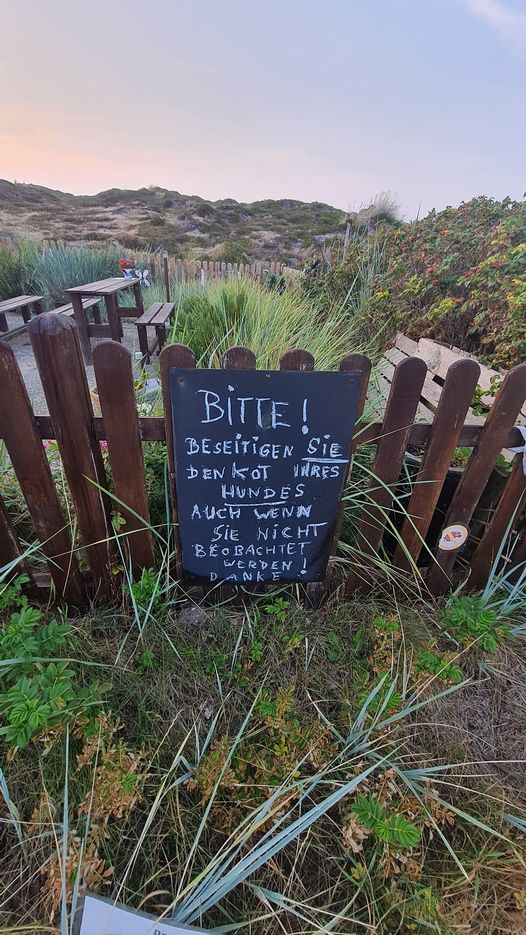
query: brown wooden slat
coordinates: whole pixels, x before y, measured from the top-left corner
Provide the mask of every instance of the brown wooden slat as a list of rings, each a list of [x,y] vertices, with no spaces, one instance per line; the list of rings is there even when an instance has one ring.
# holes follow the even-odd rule
[[[49,465],[24,383],[13,350],[0,341],[0,432],[5,442],[10,459],[28,508],[37,536],[48,559],[49,569],[59,597],[65,597],[69,602],[78,604],[84,599],[85,593],[67,524],[61,509]]]
[[[479,436],[470,459],[457,488],[444,523],[444,528],[456,522],[469,527],[474,510],[495,465],[498,455],[503,447],[526,397],[526,364],[520,364],[508,372]],[[451,581],[451,574],[458,554],[455,550],[448,552],[437,549],[434,561],[430,567],[426,580],[428,588],[432,594],[438,595],[448,589]]]
[[[236,370],[254,370],[256,367],[256,361],[255,354],[248,348],[240,346],[236,346],[226,350],[222,356],[222,369],[227,370],[231,369]]]
[[[108,279],[77,286],[67,289],[66,292],[69,295],[75,294],[80,295],[94,295],[105,296],[112,295],[126,289],[138,284],[140,285],[140,281],[135,278],[113,277]]]
[[[155,326],[165,324],[172,315],[174,311],[175,307],[175,303],[162,303],[161,307],[153,317],[150,323],[151,326]]]
[[[155,302],[150,305],[144,312],[140,317],[135,320],[135,325],[146,325],[150,324],[152,319],[163,307],[165,303],[161,302]]]
[[[368,383],[371,370],[371,361],[366,356],[359,354],[350,354],[345,356],[340,363],[339,370],[342,372],[359,373],[361,377],[361,383],[355,416],[355,422],[353,436],[351,444],[349,467],[347,481],[352,473],[352,463],[359,440],[361,428],[361,419],[367,395]],[[342,520],[344,513],[344,505],[342,500],[339,510],[334,532],[330,555],[334,556],[337,551]],[[324,582],[324,589],[329,590],[332,575],[329,563]]]
[[[106,323],[87,323],[87,332],[89,337],[92,337],[109,339],[111,334],[109,325]]]
[[[505,535],[509,537],[519,518],[521,510],[526,499],[526,477],[523,471],[523,462],[522,455],[516,455],[512,470],[498,504],[470,562],[470,574],[467,585],[470,590],[477,590],[483,587],[488,577],[494,561]]]
[[[422,547],[422,543],[427,533],[455,449],[458,445],[462,426],[477,383],[479,372],[479,365],[473,360],[466,359],[453,364],[449,369],[435,417],[431,427],[430,435],[407,510],[408,514],[402,526],[401,534],[406,550],[398,543],[393,559],[395,566],[409,571],[411,558],[416,563]]]
[[[171,503],[174,526],[175,556],[177,577],[181,578],[182,573],[177,501],[173,428],[169,371],[173,368],[179,368],[194,369],[196,364],[195,354],[188,346],[179,344],[172,344],[165,347],[162,351],[159,358],[161,379],[168,463],[169,469]]]
[[[305,350],[299,349],[296,349],[285,352],[280,358],[280,370],[313,371],[315,362],[312,354]]]
[[[115,512],[121,512],[126,523],[123,530],[134,576],[138,577],[142,568],[154,568],[154,552],[151,532],[146,525],[150,521],[145,482],[143,457],[134,387],[134,380],[131,353],[119,343],[105,340],[93,350],[95,373],[106,434],[115,494],[130,510],[115,504]]]
[[[107,486],[100,446],[93,433],[93,411],[76,328],[72,319],[62,316],[43,314],[32,320],[28,326],[34,353],[68,483],[74,504],[79,528],[95,587],[101,597],[109,597],[112,592],[111,566],[113,554],[109,541],[110,532],[103,497],[96,485]]]
[[[139,422],[142,441],[165,441],[165,428],[164,419],[160,417],[140,417]],[[424,423],[412,424],[407,444],[423,447],[428,441],[432,425]],[[382,422],[372,422],[359,432],[358,444],[377,444],[382,432]],[[462,427],[459,442],[459,446],[474,447],[481,431],[481,426],[467,424]],[[55,432],[50,417],[45,415],[35,417],[41,439],[55,439]],[[522,444],[522,437],[514,428],[507,436],[505,448],[517,447]],[[102,417],[94,416],[93,425],[95,436],[98,440],[105,440],[104,426]]]
[[[33,305],[31,304],[42,302],[43,297],[38,295],[23,295],[16,297],[0,301],[0,314],[4,314],[11,311],[15,311]]]
[[[72,303],[68,303],[50,310],[50,314],[66,314],[73,311]],[[100,300],[99,297],[95,297],[82,299],[82,304],[84,309],[89,309],[99,304]]]
[[[163,273],[164,283],[166,295],[166,299],[169,303],[170,299],[170,288],[169,273],[168,256],[166,252],[163,255]]]
[[[423,360],[412,357],[401,361],[396,367],[386,408],[381,437],[378,444],[368,488],[368,495],[357,538],[356,549],[360,556],[361,571],[357,568],[352,569],[347,578],[346,591],[352,591],[362,583],[362,573],[370,568],[379,548],[385,525],[384,514],[391,508],[393,496],[392,488],[398,483],[404,454],[406,450],[410,429],[418,404],[427,369]]]

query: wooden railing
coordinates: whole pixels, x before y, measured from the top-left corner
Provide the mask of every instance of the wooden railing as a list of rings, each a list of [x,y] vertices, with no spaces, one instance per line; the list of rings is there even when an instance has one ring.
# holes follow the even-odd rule
[[[143,443],[157,441],[166,443],[174,496],[173,440],[168,375],[171,367],[196,367],[192,349],[181,345],[166,346],[160,357],[164,417],[140,417],[136,406],[131,354],[122,345],[106,340],[94,349],[93,357],[102,417],[95,417],[74,321],[45,313],[31,321],[28,328],[50,415],[34,414],[12,347],[0,342],[0,438],[4,441],[57,595],[77,604],[89,593],[105,600],[113,594],[116,556],[111,503],[100,441],[107,441],[114,497],[125,522],[121,541],[135,574],[155,564],[143,462]],[[414,423],[427,367],[420,358],[407,358],[396,366],[382,423],[364,425],[362,419],[371,362],[361,355],[350,354],[341,361],[340,370],[361,372],[363,381],[353,445],[374,445],[376,450],[371,477],[364,483],[367,506],[360,523],[355,554],[345,585],[347,594],[374,580],[378,570],[378,556],[385,529],[385,517],[391,508],[408,446],[424,446],[418,481],[413,487],[401,531],[402,545],[397,546],[391,561],[402,575],[419,558],[455,448],[460,445],[474,448],[442,524],[460,523],[468,527],[502,448],[522,444],[514,423],[526,398],[526,363],[507,373],[484,426],[463,424],[479,373],[477,363],[466,358],[450,366],[433,423]],[[480,587],[486,580],[501,540],[516,526],[526,497],[526,481],[518,455],[499,501],[471,555],[469,586]],[[42,440],[56,439],[73,506],[74,520],[89,572],[81,572],[71,533],[72,520],[64,515]],[[428,569],[422,568],[423,584],[434,595],[446,592],[454,581],[459,552],[442,552],[435,543]],[[0,500],[0,567],[15,562],[37,581],[26,559],[4,503]],[[247,348],[232,348],[223,355],[223,368],[255,370],[255,355]],[[284,353],[279,364],[282,370],[314,370],[314,359],[306,349]],[[521,529],[514,553],[516,563],[526,562],[526,530]]]

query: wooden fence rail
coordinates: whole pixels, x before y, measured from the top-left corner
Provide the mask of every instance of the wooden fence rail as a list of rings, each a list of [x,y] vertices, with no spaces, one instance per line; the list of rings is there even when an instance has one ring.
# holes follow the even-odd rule
[[[94,417],[76,326],[70,318],[44,314],[29,323],[29,331],[50,415],[34,415],[12,348],[0,342],[0,433],[27,505],[36,540],[40,542],[56,594],[75,604],[92,594],[107,600],[114,592],[114,565],[125,557],[135,575],[155,563],[144,472],[143,445],[153,441],[166,443],[172,498],[175,510],[176,498],[169,374],[171,367],[195,368],[195,354],[183,345],[167,345],[160,357],[164,417],[139,417],[135,398],[131,354],[120,344],[105,340],[95,349],[94,360],[102,417]],[[442,526],[459,523],[469,526],[502,448],[521,445],[521,436],[513,426],[526,399],[526,363],[507,373],[484,426],[463,423],[478,377],[478,363],[466,358],[449,368],[434,421],[430,425],[414,423],[427,370],[422,358],[407,358],[395,366],[388,402],[382,423],[366,424],[362,418],[371,364],[366,357],[350,354],[341,363],[339,369],[363,375],[351,455],[363,444],[376,447],[370,476],[362,483],[363,508],[346,583],[347,594],[375,580],[383,560],[386,528],[393,524],[405,453],[411,445],[421,448],[421,462],[390,562],[403,578],[420,562],[421,585],[434,595],[446,592],[455,581],[468,578],[468,587],[483,586],[503,538],[517,528],[516,556],[526,562],[526,534],[520,512],[526,500],[526,480],[519,455],[491,517],[467,560],[461,551],[441,552],[436,541],[423,548],[456,445],[473,447],[473,452],[452,499]],[[74,517],[65,516],[42,441],[56,439],[74,510]],[[24,551],[4,503],[0,500],[0,566],[17,561]],[[255,370],[255,356],[248,348],[230,348],[221,360],[224,369]],[[308,350],[292,350],[281,356],[281,370],[313,371],[316,362]],[[106,494],[108,484],[100,442],[107,442],[113,494]],[[117,546],[111,516],[118,512],[125,521]],[[176,573],[181,574],[177,519],[174,513]],[[82,571],[73,542],[78,541],[87,570]],[[337,534],[331,552],[336,552]]]

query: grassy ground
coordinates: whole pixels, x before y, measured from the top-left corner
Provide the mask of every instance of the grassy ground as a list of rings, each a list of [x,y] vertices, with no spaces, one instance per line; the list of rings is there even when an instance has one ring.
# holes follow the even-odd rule
[[[481,650],[485,626],[468,636],[450,611],[420,602],[399,606],[395,600],[363,598],[310,611],[296,604],[291,590],[261,597],[257,605],[207,607],[190,599],[159,593],[146,576],[129,603],[68,618],[70,630],[56,655],[71,660],[76,694],[89,685],[88,700],[75,715],[53,719],[18,750],[4,737],[0,931],[68,931],[67,916],[85,887],[158,915],[176,910],[179,921],[221,931],[273,932],[522,932],[526,923],[524,720],[526,655],[522,641],[499,616],[487,623],[497,642],[493,652]],[[9,717],[2,694],[0,710]]]

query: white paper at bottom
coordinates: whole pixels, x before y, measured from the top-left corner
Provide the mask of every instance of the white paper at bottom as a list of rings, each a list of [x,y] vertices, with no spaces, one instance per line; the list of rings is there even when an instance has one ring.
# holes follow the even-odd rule
[[[207,935],[206,930],[184,927],[180,926],[167,920],[157,921],[154,916],[132,910],[107,898],[86,895],[84,903],[79,935],[188,935],[188,933],[203,933]]]

